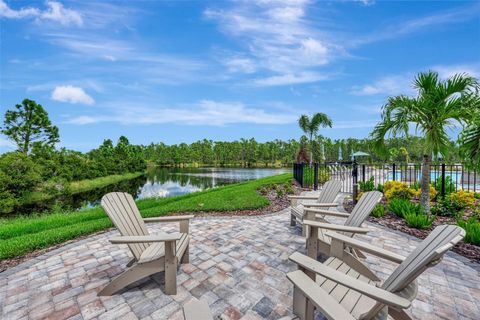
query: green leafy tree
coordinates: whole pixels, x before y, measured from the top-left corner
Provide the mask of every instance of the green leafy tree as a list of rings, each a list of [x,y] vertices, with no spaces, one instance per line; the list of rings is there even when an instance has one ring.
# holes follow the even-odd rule
[[[52,124],[45,109],[39,104],[32,100],[24,99],[21,104],[15,106],[16,110],[8,110],[5,115],[4,124],[1,132],[11,139],[17,146],[19,151],[27,154],[35,143],[40,144],[54,145],[55,143],[59,142],[59,137],[58,128]]]
[[[313,155],[313,140],[316,136],[321,126],[322,127],[332,127],[332,120],[326,114],[322,113],[316,113],[310,118],[306,115],[301,115],[298,121],[300,127],[308,137],[309,141],[310,149],[310,161],[312,161]]]
[[[20,152],[10,152],[0,156],[0,213],[8,213],[12,211],[15,205],[19,204],[19,199],[28,192],[34,191],[40,184],[42,180],[39,171],[40,169],[36,163],[26,155]]]
[[[450,142],[446,129],[466,122],[472,115],[472,101],[469,97],[472,91],[479,87],[476,79],[465,75],[456,75],[446,80],[439,80],[437,72],[419,73],[414,81],[413,87],[419,92],[415,98],[411,98],[404,95],[389,98],[387,104],[383,107],[382,120],[376,126],[371,135],[375,141],[377,150],[385,153],[385,139],[388,135],[397,136],[408,136],[411,125],[415,128],[415,132],[423,136],[423,159],[420,202],[424,209],[429,213],[429,190],[431,155],[440,153],[444,156],[448,154]]]

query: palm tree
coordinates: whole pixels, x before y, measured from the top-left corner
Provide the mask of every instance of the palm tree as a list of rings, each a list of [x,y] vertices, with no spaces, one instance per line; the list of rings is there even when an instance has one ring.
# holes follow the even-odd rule
[[[477,92],[473,92],[465,98],[471,100],[470,105],[475,107],[471,108],[476,111],[476,115],[469,121],[468,126],[464,129],[460,135],[459,139],[460,151],[467,163],[472,165],[478,168],[480,167],[480,97]]]
[[[322,127],[332,127],[332,120],[326,114],[322,113],[315,113],[311,119],[306,115],[301,115],[298,121],[299,126],[304,132],[304,133],[308,135],[310,147],[310,162],[312,162],[313,152],[312,153],[313,143],[313,139],[317,134],[321,126]]]
[[[419,92],[415,98],[411,98],[404,95],[389,98],[382,111],[382,119],[376,126],[371,134],[377,151],[385,152],[385,139],[388,135],[395,136],[401,135],[408,136],[411,126],[415,129],[415,132],[424,136],[423,149],[423,159],[420,202],[425,211],[429,213],[429,191],[431,155],[440,153],[444,156],[448,155],[449,138],[446,129],[465,124],[470,119],[475,108],[472,108],[472,99],[469,98],[473,91],[478,90],[478,83],[476,79],[463,74],[458,74],[446,80],[440,80],[437,72],[429,72],[417,74],[412,86]]]

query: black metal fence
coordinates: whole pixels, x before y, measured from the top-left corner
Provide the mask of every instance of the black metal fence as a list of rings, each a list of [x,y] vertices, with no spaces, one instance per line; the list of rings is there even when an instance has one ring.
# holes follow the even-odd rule
[[[372,179],[375,185],[384,184],[388,181],[402,181],[409,185],[419,184],[421,180],[421,164],[391,163],[375,163],[371,164],[351,162],[335,162],[337,163],[309,164],[294,164],[294,178],[302,187],[315,189],[329,179],[339,180],[343,183],[342,192],[353,193],[354,189],[358,182],[364,182]],[[430,182],[438,191],[441,197],[452,191],[465,190],[476,192],[480,192],[480,179],[477,179],[477,171],[468,169],[462,164],[443,164],[431,164],[430,175]]]

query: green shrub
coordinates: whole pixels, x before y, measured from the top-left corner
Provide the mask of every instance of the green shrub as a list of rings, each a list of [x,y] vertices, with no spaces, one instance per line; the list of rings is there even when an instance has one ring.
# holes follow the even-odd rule
[[[480,245],[480,222],[474,217],[472,217],[467,220],[459,220],[458,219],[457,224],[464,229],[465,229],[466,233],[464,240],[464,242],[469,243],[476,245]]]
[[[385,216],[386,212],[385,213],[385,208],[383,204],[378,203],[374,208],[371,213],[371,215],[377,218],[381,218],[381,217]]]
[[[330,180],[331,175],[328,168],[319,168],[318,175],[318,182],[321,186],[322,185],[328,181]]]
[[[448,194],[455,191],[455,185],[452,180],[451,176],[445,176],[445,194]],[[438,176],[433,184],[434,188],[436,189],[438,193],[441,193],[442,185],[442,176]]]
[[[285,183],[284,185],[284,189],[286,194],[294,194],[294,190],[291,184],[289,183]]]
[[[285,193],[283,189],[279,188],[276,190],[276,194],[278,198],[281,198]]]
[[[458,216],[463,214],[463,211],[466,207],[471,205],[473,194],[471,195],[464,196],[464,192],[460,194],[459,192],[452,192],[447,196],[443,199],[438,200],[436,205],[434,205],[431,209],[432,214],[443,216]]]
[[[479,192],[475,192],[474,194],[474,198],[476,199],[480,199],[480,193]]]
[[[421,183],[418,181],[413,182],[415,183],[410,184],[410,188],[416,190],[420,190],[421,188]]]
[[[378,184],[376,188],[377,191],[384,193],[384,185],[382,184]]]
[[[359,188],[361,192],[365,192],[372,191],[375,189],[374,178],[374,176],[371,176],[369,180],[365,181],[361,181],[357,184],[359,184]]]
[[[389,207],[388,205],[389,210],[395,214],[397,216],[403,218],[407,214],[419,214],[423,213],[423,210],[421,206],[413,203],[408,200],[404,199],[394,198],[389,203]]]
[[[385,193],[384,191],[384,193],[387,200],[389,201],[393,199],[404,199],[408,200],[412,199],[416,191],[410,188],[409,188],[407,184],[399,181],[387,181],[384,186]]]
[[[435,220],[435,216],[432,216],[422,213],[419,214],[414,212],[409,212],[411,213],[406,213],[404,216],[406,223],[409,227],[411,227],[419,229],[427,229],[431,227],[434,220]]]

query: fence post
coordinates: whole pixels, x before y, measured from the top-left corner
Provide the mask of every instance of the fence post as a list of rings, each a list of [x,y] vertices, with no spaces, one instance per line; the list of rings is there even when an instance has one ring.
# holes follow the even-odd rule
[[[352,172],[353,190],[353,204],[356,204],[357,202],[358,188],[357,180],[358,182],[358,168],[356,160],[353,161]]]
[[[318,163],[314,163],[314,190],[317,190],[318,188],[319,177],[318,176],[319,172],[318,168],[319,170],[319,165]]]
[[[444,199],[446,194],[446,188],[445,183],[446,179],[445,174],[445,163],[442,163],[441,166],[441,176],[442,174],[441,183],[441,195],[442,199]]]
[[[396,179],[396,164],[394,163],[392,165],[393,176],[392,178],[394,182]]]
[[[299,181],[302,188],[303,188],[304,184],[303,181],[304,183],[304,163],[300,163],[299,167],[300,171],[299,169],[300,177],[300,181]]]
[[[366,175],[365,170],[365,164],[363,164],[362,167],[362,181],[365,182]]]

